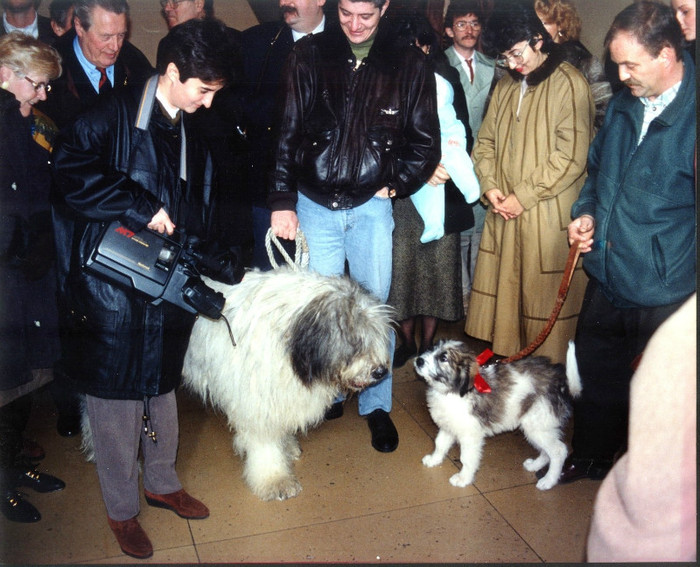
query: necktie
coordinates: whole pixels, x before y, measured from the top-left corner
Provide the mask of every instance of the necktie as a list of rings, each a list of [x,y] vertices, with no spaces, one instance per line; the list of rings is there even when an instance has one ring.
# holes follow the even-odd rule
[[[105,68],[97,67],[97,69],[100,73],[100,77],[98,85],[98,90],[100,94],[107,92],[112,88],[111,84],[107,76]]]
[[[471,59],[465,59],[469,69],[470,83],[473,83],[474,77],[474,72]]]

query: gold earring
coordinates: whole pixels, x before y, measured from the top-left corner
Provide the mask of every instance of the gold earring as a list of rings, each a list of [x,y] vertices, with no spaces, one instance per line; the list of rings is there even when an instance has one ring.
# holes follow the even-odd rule
[[[0,84],[0,88],[7,90],[9,86],[9,82],[8,81],[4,81]]]

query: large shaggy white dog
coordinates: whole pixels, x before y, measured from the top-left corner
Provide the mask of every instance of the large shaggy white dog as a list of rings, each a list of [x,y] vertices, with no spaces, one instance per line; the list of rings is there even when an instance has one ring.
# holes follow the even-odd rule
[[[229,286],[207,280],[208,285],[225,294],[224,316],[230,323],[234,345],[224,320],[213,321],[200,316],[195,324],[185,359],[183,374],[185,385],[224,413],[234,434],[233,447],[244,460],[244,478],[254,493],[263,500],[284,499],[297,495],[301,487],[293,472],[292,461],[301,455],[296,434],[322,421],[326,411],[340,392],[361,390],[384,378],[390,367],[390,309],[373,298],[356,283],[345,277],[324,277],[312,272],[281,270],[269,272],[249,272],[239,285]]]

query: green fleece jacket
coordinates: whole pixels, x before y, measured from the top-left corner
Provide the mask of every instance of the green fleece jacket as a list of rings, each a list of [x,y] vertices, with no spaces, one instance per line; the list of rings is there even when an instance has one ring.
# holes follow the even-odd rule
[[[642,103],[625,88],[611,100],[603,126],[591,145],[588,157],[588,177],[570,214],[574,219],[584,214],[592,215],[596,221],[593,250],[584,256],[584,270],[599,282],[606,296],[617,307],[650,307],[667,305],[684,300],[696,290],[696,197],[694,162],[696,142],[696,112],[695,67],[690,55],[684,53],[684,76],[677,96],[649,126],[647,134],[638,146],[644,111]]]

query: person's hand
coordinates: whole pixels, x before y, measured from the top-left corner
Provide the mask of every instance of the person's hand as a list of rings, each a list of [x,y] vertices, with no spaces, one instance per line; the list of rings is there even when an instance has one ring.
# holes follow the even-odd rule
[[[299,223],[295,211],[283,210],[281,211],[273,211],[271,215],[271,227],[274,235],[279,238],[283,238],[289,240],[295,240]]]
[[[516,218],[521,215],[525,208],[521,204],[515,194],[510,194],[501,201],[500,206],[499,213],[505,214],[507,216],[507,220]]]
[[[496,187],[485,192],[485,196],[490,203],[494,214],[498,214],[506,221],[516,217],[523,212],[523,208],[513,194],[507,197]]]
[[[171,220],[169,216],[165,210],[162,207],[153,217],[147,226],[149,229],[154,230],[160,233],[167,233],[167,235],[172,235],[176,226]]]
[[[437,186],[437,185],[446,183],[451,177],[442,163],[440,163],[427,183],[432,186]]]
[[[593,217],[589,215],[582,215],[570,223],[567,230],[568,234],[568,240],[570,245],[577,241],[579,242],[579,249],[581,253],[586,253],[591,251],[593,243],[593,238],[595,227],[595,221]]]

